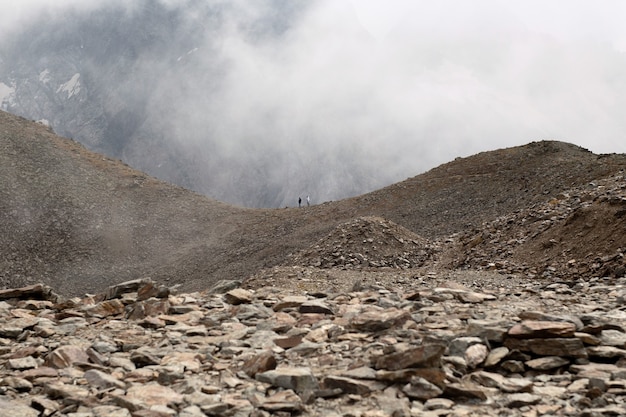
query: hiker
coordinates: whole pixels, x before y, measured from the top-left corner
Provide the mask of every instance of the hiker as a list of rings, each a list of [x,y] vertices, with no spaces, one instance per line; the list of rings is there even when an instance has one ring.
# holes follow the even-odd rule
[[[307,206],[310,206],[310,197],[311,196],[307,195],[307,200],[306,198],[307,202]]]
[[[302,201],[301,197],[299,197],[298,202],[298,206],[301,207],[301,201]]]

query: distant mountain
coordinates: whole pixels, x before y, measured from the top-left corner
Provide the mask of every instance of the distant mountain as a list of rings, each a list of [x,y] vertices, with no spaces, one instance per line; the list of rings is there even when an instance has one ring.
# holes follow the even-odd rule
[[[159,1],[139,0],[126,4],[119,2],[101,2],[97,9],[87,11],[68,8],[61,13],[46,13],[0,41],[0,109],[48,124],[57,134],[78,140],[90,149],[125,161],[134,167],[164,180],[234,203],[251,206],[275,206],[282,202],[273,180],[261,177],[259,169],[277,163],[270,149],[266,155],[225,155],[217,142],[229,140],[211,132],[202,114],[213,111],[210,99],[229,67],[220,51],[224,42],[224,27],[232,24],[234,14],[241,10],[227,2],[207,2],[190,0],[171,5]],[[301,7],[284,0],[271,0],[271,7],[251,7],[249,25],[235,29],[255,39],[275,36],[285,31]],[[182,100],[197,112],[192,115],[180,107]],[[240,153],[255,152],[251,149],[242,149]],[[242,26],[247,21],[237,18]]]

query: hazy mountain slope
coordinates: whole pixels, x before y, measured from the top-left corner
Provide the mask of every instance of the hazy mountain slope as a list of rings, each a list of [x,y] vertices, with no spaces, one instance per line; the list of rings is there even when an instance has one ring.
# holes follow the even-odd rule
[[[0,239],[2,286],[14,285],[18,282],[42,281],[52,283],[63,292],[79,293],[97,291],[112,282],[148,275],[176,259],[185,248],[201,245],[206,249],[202,256],[212,273],[228,264],[227,259],[232,246],[227,237],[237,227],[238,217],[246,211],[212,201],[189,191],[157,181],[116,161],[87,151],[77,143],[55,136],[42,126],[2,112],[0,116],[0,188],[1,200]]]
[[[243,209],[218,202],[181,188],[158,181],[119,162],[88,151],[75,142],[57,136],[41,125],[0,111],[0,277],[2,286],[16,286],[37,281],[49,283],[60,292],[74,294],[99,291],[112,283],[148,276],[171,284],[180,283],[186,289],[203,289],[222,279],[242,280],[264,268],[284,264],[292,253],[310,247],[339,225],[363,216],[375,216],[390,220],[421,236],[432,239],[444,238],[453,233],[480,230],[481,224],[529,207],[571,188],[626,168],[625,155],[598,156],[574,146],[557,142],[543,142],[485,153],[454,161],[405,181],[359,197],[297,209]]]
[[[466,158],[459,158],[422,174],[353,200],[359,213],[374,212],[424,236],[431,237],[441,237],[494,219],[499,216],[527,207],[533,203],[546,201],[565,190],[614,173],[625,167],[626,154],[597,155],[577,146],[561,142],[541,141],[522,146],[485,152]]]
[[[191,0],[174,4],[158,1],[137,0],[132,2],[104,2],[94,9],[62,9],[62,13],[44,14],[0,41],[0,109],[34,120],[46,121],[60,136],[73,138],[91,150],[122,160],[135,168],[161,179],[238,205],[268,207],[284,206],[286,201],[293,203],[294,197],[280,190],[287,185],[278,178],[268,179],[282,163],[281,152],[268,146],[239,146],[231,137],[235,132],[216,132],[210,120],[240,116],[222,114],[223,103],[213,102],[230,75],[229,58],[222,51],[231,40],[228,34],[230,30],[256,41],[274,37],[286,31],[302,6],[282,0],[273,0],[249,7],[249,17],[243,17],[238,5],[221,2],[200,2]],[[347,163],[346,172],[353,172],[354,185],[344,184],[351,194],[371,178]],[[334,169],[336,161],[321,157],[319,163]],[[242,125],[252,123],[242,118],[237,124]]]

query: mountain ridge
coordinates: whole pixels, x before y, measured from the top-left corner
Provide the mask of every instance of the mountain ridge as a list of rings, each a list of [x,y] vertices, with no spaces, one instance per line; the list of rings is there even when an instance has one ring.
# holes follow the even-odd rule
[[[361,217],[376,216],[391,221],[432,242],[441,242],[453,235],[483,228],[483,224],[554,198],[572,188],[615,174],[626,167],[626,155],[597,155],[576,146],[559,142],[534,142],[520,147],[497,150],[455,160],[427,172],[370,193],[348,199],[300,208],[254,209],[232,206],[157,180],[118,161],[89,151],[76,142],[56,136],[43,125],[1,112],[0,119],[2,217],[0,221],[2,250],[1,283],[3,287],[15,287],[41,281],[66,294],[95,293],[117,282],[147,277],[188,290],[206,289],[222,280],[243,281],[262,270],[286,265],[293,254],[308,247],[343,224]]]

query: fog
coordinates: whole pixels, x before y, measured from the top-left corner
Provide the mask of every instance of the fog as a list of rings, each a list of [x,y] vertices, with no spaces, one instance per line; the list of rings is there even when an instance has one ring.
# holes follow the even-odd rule
[[[506,2],[498,1],[322,0],[307,2],[220,0],[180,2],[161,0],[167,7],[187,13],[180,31],[190,22],[198,23],[198,3],[208,3],[220,10],[220,19],[202,21],[205,32],[184,50],[169,50],[133,65],[134,70],[159,75],[150,86],[143,124],[144,131],[159,132],[173,149],[189,159],[186,185],[221,200],[249,206],[292,206],[309,194],[313,203],[353,196],[411,177],[460,156],[547,139],[568,141],[597,153],[626,153],[626,28],[621,21],[626,14],[626,3],[619,1],[540,1]],[[60,0],[3,1],[0,36],[6,36],[44,11],[53,19],[63,19],[68,8],[80,12],[97,10],[104,1]],[[121,155],[130,163],[144,168],[151,155],[144,155],[135,147]],[[139,13],[134,2],[119,2],[128,14]]]

